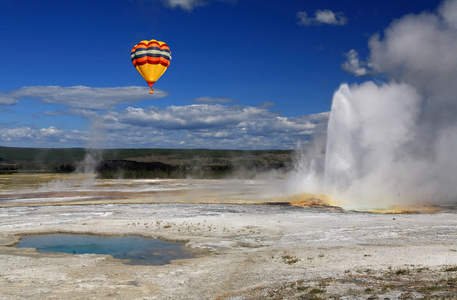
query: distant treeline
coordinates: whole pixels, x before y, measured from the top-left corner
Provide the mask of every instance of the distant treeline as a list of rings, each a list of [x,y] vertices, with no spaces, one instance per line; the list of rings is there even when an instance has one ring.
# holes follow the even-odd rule
[[[81,148],[59,149],[30,148],[0,147],[0,174],[5,173],[30,172],[66,172],[64,173],[74,172],[78,163],[84,159],[86,151]]]
[[[197,178],[221,178],[229,176],[233,174],[233,168],[227,165],[223,165],[203,166],[199,168],[184,166],[175,166],[158,162],[140,162],[120,160],[118,161],[113,160],[109,161],[104,161],[97,166],[97,173],[99,178],[108,179],[124,178],[125,179],[156,178],[184,178],[188,177]]]
[[[254,176],[255,173],[272,170],[279,170],[286,171],[291,168],[291,150],[256,150],[252,151],[242,150],[179,149],[94,149],[72,148],[49,149],[41,148],[22,148],[0,147],[0,173],[31,172],[71,172],[89,170],[96,171],[99,178],[184,178],[190,176],[196,178],[218,178],[236,175],[247,177]],[[91,164],[88,169],[87,164]]]

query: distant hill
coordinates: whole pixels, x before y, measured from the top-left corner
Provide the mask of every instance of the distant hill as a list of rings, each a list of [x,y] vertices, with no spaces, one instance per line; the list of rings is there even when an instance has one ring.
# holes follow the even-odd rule
[[[0,147],[0,173],[29,172],[68,172],[94,170],[98,172],[99,177],[108,178],[117,178],[121,176],[129,178],[145,178],[155,177],[178,178],[192,176],[206,178],[223,177],[239,173],[260,172],[272,170],[279,170],[286,171],[291,168],[291,158],[293,151],[289,150],[221,150],[199,149],[95,149],[73,148],[28,148]]]

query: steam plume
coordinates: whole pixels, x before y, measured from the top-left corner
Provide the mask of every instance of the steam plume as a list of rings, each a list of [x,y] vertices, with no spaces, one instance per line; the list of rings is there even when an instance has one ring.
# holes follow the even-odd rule
[[[313,179],[314,185],[344,202],[349,206],[376,207],[397,204],[427,203],[432,204],[457,204],[457,0],[443,1],[436,13],[424,13],[417,15],[408,15],[391,23],[382,36],[374,35],[369,42],[371,53],[368,64],[376,72],[388,78],[387,83],[379,85],[372,82],[349,86],[343,83],[334,95],[328,127],[325,162],[314,168]],[[304,175],[299,189],[308,190],[310,173]],[[320,161],[308,156],[305,161]]]

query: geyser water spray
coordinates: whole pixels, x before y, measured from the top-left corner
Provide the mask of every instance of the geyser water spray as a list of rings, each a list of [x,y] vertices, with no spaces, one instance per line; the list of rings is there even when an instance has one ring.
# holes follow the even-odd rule
[[[308,192],[328,194],[347,207],[375,209],[399,205],[429,204],[436,205],[457,205],[457,0],[444,0],[435,13],[426,12],[416,15],[408,15],[395,21],[380,35],[374,35],[369,42],[371,54],[364,66],[369,66],[370,70],[364,73],[379,74],[388,80],[381,84],[369,81],[359,85],[341,85],[334,95],[328,125],[324,159],[319,151],[312,150],[301,156],[302,163],[297,164],[297,172],[289,181],[289,193]]]
[[[414,125],[418,115],[418,107],[420,103],[420,97],[414,88],[406,84],[386,84],[379,86],[370,81],[360,85],[349,86],[344,83],[334,95],[328,126],[324,176],[323,180],[326,192],[343,201],[346,205],[369,208],[397,204],[399,196],[410,196],[412,188],[404,177],[408,177],[408,166],[404,163],[408,161],[409,143],[415,138],[415,130]]]

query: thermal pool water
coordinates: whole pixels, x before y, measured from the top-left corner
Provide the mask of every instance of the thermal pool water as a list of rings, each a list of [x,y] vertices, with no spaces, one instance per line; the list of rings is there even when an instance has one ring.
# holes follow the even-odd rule
[[[18,248],[34,248],[40,253],[100,254],[110,255],[117,259],[128,260],[124,263],[132,265],[166,265],[172,260],[189,258],[193,257],[190,252],[183,250],[184,243],[168,242],[157,239],[146,238],[135,236],[113,236],[109,237],[105,236],[68,234],[47,234],[43,235],[23,236],[16,246]]]

